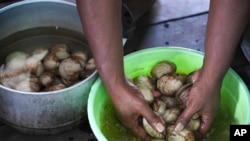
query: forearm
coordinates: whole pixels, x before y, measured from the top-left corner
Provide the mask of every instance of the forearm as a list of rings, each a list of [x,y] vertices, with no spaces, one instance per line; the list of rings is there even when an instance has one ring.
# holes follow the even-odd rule
[[[241,1],[233,0],[210,0],[210,7],[207,27],[205,45],[205,54],[203,70],[202,71],[204,76],[210,84],[221,82],[224,76],[231,64],[236,49],[246,25],[249,18],[250,0],[239,0]]]
[[[121,0],[110,0],[106,1],[100,0],[77,0],[77,4],[83,27],[85,33],[89,42],[98,71],[107,89],[110,90],[117,84],[121,84],[124,83],[123,57],[122,38],[121,10]]]

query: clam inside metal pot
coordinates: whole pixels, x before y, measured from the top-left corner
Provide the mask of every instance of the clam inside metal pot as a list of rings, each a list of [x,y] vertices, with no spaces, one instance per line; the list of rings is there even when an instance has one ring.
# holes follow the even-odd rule
[[[82,31],[81,23],[79,17],[75,4],[69,2],[56,0],[34,0],[30,1],[22,1],[12,4],[0,9],[0,26],[1,30],[0,35],[0,63],[2,67],[1,77],[1,80],[8,78],[5,82],[9,87],[0,84],[0,119],[6,123],[22,132],[32,134],[52,134],[71,129],[83,122],[87,117],[87,101],[90,89],[92,85],[98,76],[97,71],[93,69],[93,62],[91,53],[86,40]],[[55,87],[51,87],[45,91],[30,91],[27,87],[27,83],[34,90],[40,89],[37,84],[38,81],[42,82],[43,87],[50,85],[50,79],[54,78],[55,73],[48,72],[41,78],[34,76],[43,74],[43,70],[49,70],[58,64],[58,60],[54,60],[53,56],[49,56],[48,52],[52,51],[52,46],[60,45],[61,47],[55,51],[59,62],[72,55],[71,59],[64,61],[67,66],[67,62],[75,62],[76,58],[80,58],[77,65],[72,68],[81,68],[83,64],[92,70],[91,74],[84,73],[80,73],[76,76],[81,76],[85,78],[76,83],[72,80],[73,76],[68,73],[64,66],[57,70],[53,70],[63,74],[63,83],[55,79]],[[39,52],[46,51],[46,56],[36,55],[43,62],[36,62],[36,69],[33,68],[29,70],[33,75],[22,73],[27,71],[28,67],[35,60],[27,59],[29,63],[20,61],[21,59]],[[83,50],[88,54],[87,59],[92,60],[89,62],[81,62],[84,60],[78,52]],[[6,61],[12,64],[13,70],[4,71],[7,65]],[[22,79],[19,85],[13,81],[22,77],[27,77],[27,74],[29,79]],[[50,58],[48,62],[45,61],[45,57]],[[12,89],[12,85],[18,89]],[[12,56],[19,62],[13,60]],[[66,81],[69,86],[65,86]],[[22,71],[16,71],[22,68]],[[66,51],[69,47],[69,52]],[[14,78],[8,76],[15,76]],[[49,65],[44,65],[44,63]],[[43,66],[38,65],[43,64]]]

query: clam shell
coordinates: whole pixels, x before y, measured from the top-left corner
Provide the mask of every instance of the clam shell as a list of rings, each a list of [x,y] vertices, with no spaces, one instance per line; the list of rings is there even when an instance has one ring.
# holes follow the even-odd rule
[[[172,130],[174,130],[174,125],[169,125],[167,128],[166,140],[169,141],[195,141],[195,136],[193,132],[185,128],[181,131],[177,133],[176,133]]]
[[[156,89],[155,88],[153,84],[153,80],[149,77],[147,76],[140,76],[134,79],[134,81],[135,85],[142,84],[146,86],[152,90]]]
[[[168,109],[164,112],[163,118],[165,122],[166,123],[175,122],[180,114],[181,114],[181,109],[177,107],[172,107]]]
[[[141,84],[138,84],[136,85],[138,89],[141,93],[143,97],[148,103],[152,103],[154,101],[154,97],[151,89],[149,88],[145,85]]]
[[[183,87],[183,82],[175,77],[177,76],[175,75],[165,75],[163,76],[157,80],[157,89],[163,94],[168,96],[172,96],[177,92],[179,88],[181,88],[182,85]]]
[[[176,70],[176,66],[173,62],[167,61],[163,61],[158,63],[152,68],[151,72],[151,76],[155,79],[158,79],[164,75],[166,74],[170,74],[175,72]]]
[[[188,101],[189,92],[191,88],[192,84],[190,83],[188,83],[184,85],[177,91],[175,97],[176,95],[176,100],[178,105],[180,106],[178,107],[185,108]]]
[[[145,130],[150,136],[154,138],[161,139],[165,138],[165,136],[166,132],[164,131],[161,133],[156,130],[149,124],[145,118],[143,118],[142,121],[143,126]]]

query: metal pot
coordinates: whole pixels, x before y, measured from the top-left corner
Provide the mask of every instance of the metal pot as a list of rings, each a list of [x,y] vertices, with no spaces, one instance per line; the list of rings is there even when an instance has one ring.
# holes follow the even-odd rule
[[[87,119],[87,101],[91,87],[98,76],[97,71],[92,74],[86,79],[70,87],[60,90],[49,92],[24,92],[11,89],[0,85],[0,118],[7,124],[22,132],[32,134],[53,134],[73,128]],[[80,48],[86,41],[83,34],[80,19],[75,4],[69,2],[58,0],[31,0],[27,1],[23,1],[12,4],[0,9],[0,30],[1,28],[0,37],[0,64],[5,59],[6,55],[15,50],[28,50],[34,47],[30,44],[37,43],[43,43],[47,40],[46,44],[54,42],[46,38],[41,38],[44,40],[35,40],[38,39],[42,39],[39,37],[52,37],[59,42],[63,39],[63,41],[74,44],[75,48]]]

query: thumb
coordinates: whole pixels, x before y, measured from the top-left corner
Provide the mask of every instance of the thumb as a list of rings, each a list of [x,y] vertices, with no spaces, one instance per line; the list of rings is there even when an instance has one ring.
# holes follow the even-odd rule
[[[162,132],[165,130],[165,125],[162,119],[154,112],[149,108],[148,110],[144,110],[143,114],[142,115],[153,128],[157,131],[161,133]]]
[[[184,129],[184,128],[191,119],[192,117],[195,113],[192,109],[191,111],[192,108],[186,108],[181,114],[178,118],[175,125],[174,132],[179,132]]]

